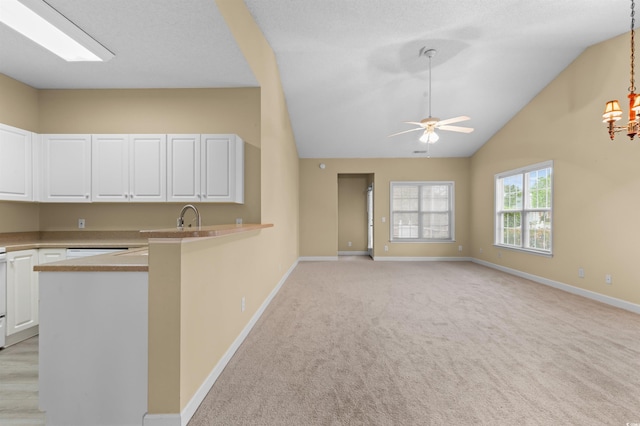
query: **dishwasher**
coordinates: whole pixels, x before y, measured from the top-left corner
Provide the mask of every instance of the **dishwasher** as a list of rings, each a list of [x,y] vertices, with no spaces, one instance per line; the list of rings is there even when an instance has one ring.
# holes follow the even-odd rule
[[[7,307],[6,292],[7,292],[6,287],[6,250],[4,247],[0,247],[0,348],[5,347],[6,333],[6,311]]]
[[[127,250],[129,248],[71,248],[66,250],[66,259],[70,259],[87,257],[92,256]]]

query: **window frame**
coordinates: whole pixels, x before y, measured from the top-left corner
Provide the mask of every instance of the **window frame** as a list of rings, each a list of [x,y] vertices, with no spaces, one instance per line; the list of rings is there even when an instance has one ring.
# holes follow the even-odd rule
[[[553,160],[550,160],[538,163],[499,173],[494,176],[494,246],[501,248],[519,251],[546,256],[553,257],[553,222],[554,212],[554,164]],[[530,228],[529,230],[526,218],[528,213],[539,213],[541,212],[548,212],[550,216],[549,223],[549,250],[541,249],[528,246]],[[550,179],[549,188],[549,193],[550,207],[546,208],[528,206],[527,200],[530,200],[530,190],[528,177],[529,173],[546,169],[550,169],[549,175]],[[522,176],[522,201],[519,209],[503,209],[503,185],[498,186],[504,179],[516,176]],[[503,243],[503,236],[502,215],[506,212],[520,213],[520,246]]]
[[[390,211],[389,220],[389,241],[396,243],[450,243],[455,242],[455,181],[390,181],[389,202]],[[443,238],[408,238],[394,237],[394,213],[407,213],[408,211],[394,211],[393,206],[393,191],[395,186],[418,186],[419,195],[423,186],[442,186],[445,185],[449,187],[448,211],[449,221],[449,237],[445,239]],[[418,217],[418,229],[419,235],[422,231],[422,215],[430,211],[423,211],[419,200],[417,211],[411,211],[417,213]],[[420,200],[420,195],[417,199]]]

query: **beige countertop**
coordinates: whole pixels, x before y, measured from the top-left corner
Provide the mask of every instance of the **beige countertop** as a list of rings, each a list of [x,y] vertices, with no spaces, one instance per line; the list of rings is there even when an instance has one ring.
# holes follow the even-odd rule
[[[217,225],[196,227],[173,228],[154,230],[144,230],[139,232],[146,238],[176,239],[197,238],[205,238],[218,237],[231,234],[245,232],[272,227],[274,224],[228,224],[224,225]]]
[[[26,232],[8,233],[0,234],[0,247],[5,247],[8,252],[33,249],[47,248],[133,248],[146,246],[148,242],[146,238],[140,235],[139,231],[52,231],[50,232]]]
[[[94,256],[64,260],[35,266],[34,270],[40,272],[119,272],[148,272],[148,246],[149,239],[189,239],[212,238],[273,227],[273,224],[229,224],[198,227],[174,228],[137,231],[138,239],[124,234],[118,235],[108,234],[100,235],[80,234],[90,238],[64,238],[64,235],[49,235],[45,238],[19,241],[5,242],[8,251],[12,251],[33,248],[64,247],[69,248],[130,248],[127,250]],[[0,245],[4,242],[0,233]]]

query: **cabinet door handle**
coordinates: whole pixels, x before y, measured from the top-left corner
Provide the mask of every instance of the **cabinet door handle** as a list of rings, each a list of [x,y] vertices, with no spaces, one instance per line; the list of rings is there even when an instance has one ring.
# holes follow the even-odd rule
[[[85,198],[88,199],[89,199],[89,194],[85,194]]]
[[[13,265],[15,261],[16,260],[12,258],[12,259],[9,260],[9,264],[12,265]]]

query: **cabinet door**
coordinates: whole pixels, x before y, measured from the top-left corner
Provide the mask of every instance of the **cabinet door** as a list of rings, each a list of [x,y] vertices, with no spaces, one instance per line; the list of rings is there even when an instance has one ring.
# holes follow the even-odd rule
[[[125,202],[129,201],[129,139],[128,135],[92,135],[91,140],[91,154],[92,158],[91,175],[91,200],[97,202]]]
[[[200,135],[192,134],[187,135],[167,135],[168,150],[167,165],[167,201],[196,202],[201,200],[200,187]]]
[[[0,199],[6,200],[29,201],[33,201],[32,160],[32,133],[24,130],[1,124],[0,125]]]
[[[38,325],[38,274],[32,270],[37,263],[37,250],[25,250],[7,253],[7,336],[32,327]]]
[[[130,190],[130,201],[139,202],[163,202],[167,200],[167,186],[166,135],[130,135],[130,159],[129,170],[130,182],[129,186]]]
[[[201,161],[202,175],[201,191],[203,196],[202,201],[213,202],[227,202],[244,203],[244,148],[243,141],[236,135],[222,135],[202,135],[202,148]]]
[[[43,172],[41,177],[42,181],[42,202],[91,202],[91,139],[89,135],[74,134],[70,135],[56,135],[42,135],[42,152],[43,162],[42,166]]]

